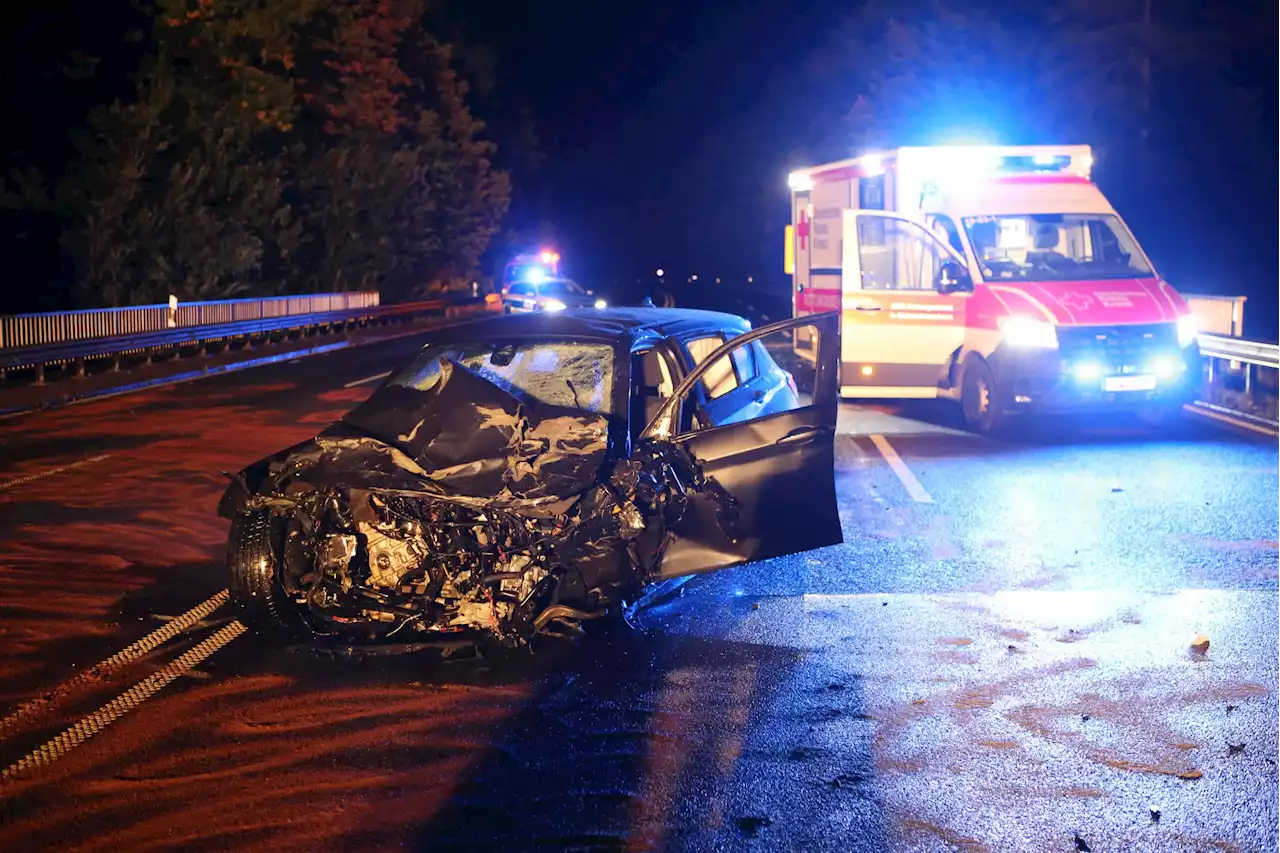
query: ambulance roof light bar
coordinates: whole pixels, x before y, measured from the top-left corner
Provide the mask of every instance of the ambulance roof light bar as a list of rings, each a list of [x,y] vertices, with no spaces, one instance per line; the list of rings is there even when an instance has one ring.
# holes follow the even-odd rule
[[[882,153],[871,153],[855,159],[794,171],[788,176],[788,185],[793,192],[806,192],[812,189],[815,176],[820,179],[826,171],[855,169],[863,177],[875,177],[884,173],[891,162],[898,171],[911,164],[911,171],[934,173],[940,178],[960,175],[967,179],[1000,176],[1047,174],[1064,174],[1089,179],[1094,159],[1088,146],[1030,146],[954,145],[905,148]]]

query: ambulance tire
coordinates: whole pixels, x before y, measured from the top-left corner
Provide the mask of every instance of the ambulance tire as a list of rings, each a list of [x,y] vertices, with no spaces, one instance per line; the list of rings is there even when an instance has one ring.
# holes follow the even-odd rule
[[[988,363],[978,356],[970,356],[964,365],[961,390],[961,405],[966,427],[984,436],[998,434],[1007,426],[1008,416],[999,403],[995,375]]]

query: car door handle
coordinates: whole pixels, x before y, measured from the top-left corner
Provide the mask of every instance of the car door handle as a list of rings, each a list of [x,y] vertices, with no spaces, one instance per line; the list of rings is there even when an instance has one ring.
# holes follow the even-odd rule
[[[756,390],[753,395],[753,401],[756,403],[763,403],[765,399],[765,392],[762,390]]]
[[[878,305],[872,305],[860,304],[854,306],[854,310],[866,312],[877,312],[882,310],[882,306]]]
[[[808,443],[824,435],[828,431],[820,427],[799,427],[794,429],[776,441],[775,445],[796,444],[803,444]]]

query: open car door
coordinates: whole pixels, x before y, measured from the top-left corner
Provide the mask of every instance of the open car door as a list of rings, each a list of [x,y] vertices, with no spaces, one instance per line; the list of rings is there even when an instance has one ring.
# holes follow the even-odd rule
[[[670,441],[684,448],[699,467],[706,486],[689,490],[689,503],[681,519],[668,528],[672,536],[656,574],[661,578],[690,574],[840,543],[842,536],[834,488],[834,442],[838,403],[839,314],[833,312],[780,321],[731,339],[690,372],[642,433],[641,440]],[[711,394],[740,395],[741,405],[712,425],[704,412],[695,411],[697,395],[691,393],[700,382]],[[795,356],[795,335],[813,336],[818,357],[812,364]]]

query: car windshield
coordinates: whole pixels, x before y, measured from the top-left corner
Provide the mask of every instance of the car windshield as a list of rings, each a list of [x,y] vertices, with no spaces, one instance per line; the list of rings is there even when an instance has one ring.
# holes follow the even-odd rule
[[[1070,280],[1075,281],[1141,277],[1154,275],[1129,232],[1116,216],[1103,214],[1015,214],[964,218],[963,222],[984,278],[988,280],[1008,279],[1038,281]]]
[[[574,282],[568,280],[558,279],[543,282],[537,285],[538,293],[541,296],[556,298],[564,298],[568,296],[578,296],[584,293],[581,287]]]
[[[440,358],[458,363],[521,399],[608,415],[612,413],[614,370],[614,350],[608,343],[558,340],[491,341],[493,340],[426,345],[412,362],[391,380],[391,384],[427,391],[434,387],[440,376]]]

